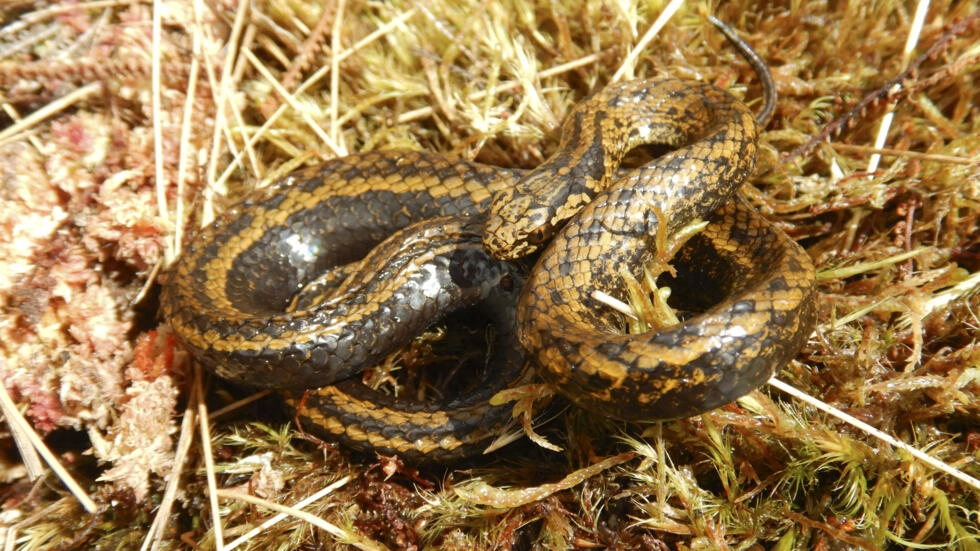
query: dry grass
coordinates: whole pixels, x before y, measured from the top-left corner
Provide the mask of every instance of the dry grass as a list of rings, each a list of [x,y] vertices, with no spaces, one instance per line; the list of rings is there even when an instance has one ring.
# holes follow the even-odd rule
[[[95,0],[74,5],[0,2],[0,148],[3,189],[0,234],[0,377],[18,409],[7,407],[0,482],[5,549],[222,547],[243,536],[254,549],[358,548],[887,549],[947,548],[980,549],[980,489],[970,483],[980,476],[980,316],[980,90],[980,6],[975,2],[935,1],[924,14],[920,37],[905,52],[916,6],[897,2],[755,4],[738,0],[716,7],[693,2],[682,7],[633,59],[628,56],[662,9],[630,1],[383,2],[142,2]],[[558,144],[555,129],[572,105],[622,69],[628,79],[664,73],[712,82],[754,103],[761,96],[753,73],[702,16],[709,11],[736,27],[772,66],[781,95],[747,196],[805,246],[819,267],[819,326],[798,358],[778,378],[964,473],[959,479],[771,387],[697,419],[630,427],[569,410],[540,431],[565,452],[506,448],[475,464],[413,472],[390,461],[359,457],[299,439],[262,399],[206,421],[208,412],[247,394],[194,372],[156,319],[152,284],[185,235],[253,187],[293,168],[350,152],[392,147],[422,148],[507,166],[534,167]],[[80,484],[73,496],[34,456],[26,429],[46,435],[47,459]],[[273,514],[254,497],[290,506],[318,492],[303,518],[292,516],[250,532]]]

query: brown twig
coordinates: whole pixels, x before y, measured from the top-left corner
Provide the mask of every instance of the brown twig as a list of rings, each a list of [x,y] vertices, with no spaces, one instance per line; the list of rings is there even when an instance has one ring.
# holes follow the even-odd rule
[[[298,84],[301,73],[310,66],[313,57],[325,40],[327,31],[336,13],[336,1],[329,5],[325,5],[316,24],[299,48],[299,52],[285,72],[281,75],[281,86],[288,91],[293,92]],[[274,95],[270,95],[260,104],[259,108],[265,118],[269,118],[282,102]]]
[[[867,95],[842,116],[824,126],[822,130],[805,143],[785,156],[783,161],[790,162],[797,158],[806,156],[821,142],[838,135],[853,120],[864,115],[867,109],[884,98],[895,100],[907,96],[923,87],[915,85],[913,80],[920,66],[929,59],[934,59],[949,46],[953,39],[980,22],[980,11],[955,23],[923,54],[910,63],[907,69]],[[943,79],[951,73],[941,71]],[[937,80],[930,80],[938,75],[933,75],[928,82],[933,83]]]

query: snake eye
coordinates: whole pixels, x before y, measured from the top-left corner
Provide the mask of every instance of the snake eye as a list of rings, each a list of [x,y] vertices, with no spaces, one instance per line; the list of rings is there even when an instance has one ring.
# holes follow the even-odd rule
[[[544,226],[539,226],[528,233],[527,237],[527,241],[529,244],[538,245],[543,244],[547,240],[548,236],[547,228]]]

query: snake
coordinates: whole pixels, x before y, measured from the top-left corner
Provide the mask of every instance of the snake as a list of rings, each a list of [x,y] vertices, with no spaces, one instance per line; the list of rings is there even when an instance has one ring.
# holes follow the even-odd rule
[[[759,126],[751,111],[733,95],[708,84],[665,76],[608,85],[577,105],[563,122],[558,150],[535,170],[502,168],[428,152],[384,150],[350,155],[297,171],[248,196],[194,236],[168,272],[161,295],[161,312],[192,357],[219,377],[244,384],[287,392],[304,426],[359,448],[397,453],[409,459],[450,460],[474,454],[509,421],[509,408],[489,404],[488,395],[530,379],[529,368],[578,406],[616,419],[642,421],[688,417],[727,404],[761,385],[799,352],[816,323],[814,263],[797,243],[755,211],[738,192],[754,167]],[[486,360],[470,389],[434,404],[402,403],[351,379],[409,341],[435,319],[461,307],[479,307],[494,324],[489,346],[502,357]],[[623,269],[638,275],[654,255],[657,232],[675,232],[698,218],[709,223],[680,253],[678,285],[688,280],[715,305],[695,304],[689,317],[672,327],[645,334],[623,334],[623,316],[596,299],[595,289],[625,300]],[[672,150],[635,169],[621,166],[629,153],[650,145],[668,146]],[[761,75],[769,69],[732,30],[713,20]],[[759,118],[770,116],[773,83],[763,77],[768,99]],[[532,268],[525,274],[514,261],[531,256]]]
[[[467,162],[428,152],[388,150],[348,156],[295,172],[249,195],[191,238],[167,274],[161,293],[161,311],[179,341],[197,362],[223,379],[254,387],[280,390],[304,430],[344,442],[353,448],[397,454],[409,461],[445,462],[476,454],[511,421],[510,407],[489,405],[489,399],[499,391],[528,381],[531,374],[516,336],[516,302],[523,278],[515,266],[490,257],[481,240],[492,193],[512,184],[523,172]],[[402,346],[450,310],[475,306],[493,323],[488,354],[472,384],[460,394],[426,402],[396,400],[351,378]]]

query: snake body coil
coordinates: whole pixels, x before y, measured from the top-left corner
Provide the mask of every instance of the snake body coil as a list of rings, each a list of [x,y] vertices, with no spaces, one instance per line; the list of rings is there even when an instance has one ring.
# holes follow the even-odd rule
[[[519,340],[536,358],[542,375],[580,406],[626,420],[666,419],[693,415],[728,403],[761,384],[798,352],[815,321],[813,264],[802,248],[739,201],[730,201],[753,168],[756,146],[756,121],[746,107],[729,94],[705,84],[671,81],[658,84],[667,91],[663,109],[640,119],[640,130],[630,130],[646,141],[678,147],[649,165],[614,180],[600,195],[575,213],[574,222],[563,226],[538,259],[518,306]],[[717,306],[672,328],[645,335],[623,335],[621,316],[592,297],[597,289],[626,302],[622,273],[628,269],[638,280],[655,253],[655,237],[663,224],[668,234],[714,213],[701,240],[715,256],[700,255],[702,271],[714,270],[722,299]],[[492,207],[484,241],[510,251],[509,240],[538,231],[525,226],[539,217],[518,212],[506,189]],[[649,83],[636,82],[617,87],[619,104],[637,102],[649,91]],[[529,212],[561,212],[549,204],[545,189],[521,206]],[[679,101],[683,97],[696,97],[699,101]]]
[[[385,151],[344,157],[288,176],[227,212],[193,239],[170,273],[162,297],[162,310],[178,337],[195,358],[219,376],[255,386],[301,390],[345,380],[397,348],[449,309],[485,302],[497,327],[497,350],[518,339],[543,376],[578,405],[626,420],[661,419],[690,415],[720,406],[755,388],[798,352],[815,321],[813,266],[803,249],[734,196],[754,164],[758,125],[747,108],[729,94],[705,84],[663,78],[612,85],[582,103],[564,123],[561,149],[535,171],[508,170],[419,152]],[[519,353],[507,353],[501,367],[487,368],[484,385],[454,402],[455,418],[438,409],[399,405],[345,383],[311,397],[299,416],[308,423],[349,442],[416,457],[440,459],[464,455],[492,434],[507,415],[485,404],[492,392],[527,378]],[[660,228],[672,232],[700,217],[711,223],[684,251],[681,271],[700,285],[716,285],[717,304],[670,329],[647,335],[622,335],[622,318],[592,298],[595,289],[625,299],[621,271],[639,272],[652,257],[654,238]],[[516,315],[504,305],[517,288],[501,290],[500,281],[519,281],[509,266],[486,255],[482,246],[499,258],[515,258],[544,247],[520,294]],[[330,295],[308,298],[320,275],[334,266],[355,262],[380,243]],[[642,168],[621,171],[618,164],[630,150],[645,144],[665,144],[675,149]],[[479,421],[492,412],[494,422]]]
[[[441,265],[417,270],[423,259],[366,273],[374,280],[359,286],[348,300],[336,300],[302,311],[286,312],[288,304],[303,287],[329,268],[357,261],[384,239],[412,223],[447,215],[477,215],[485,210],[492,191],[508,183],[511,172],[419,152],[389,151],[344,157],[308,170],[298,171],[249,197],[195,236],[176,263],[164,289],[162,308],[178,337],[196,359],[223,378],[258,387],[304,389],[322,386],[354,375],[408,341],[448,309],[474,303],[492,287],[507,268],[497,265],[489,281],[474,280],[453,285],[450,257],[464,258],[450,247],[428,252]],[[411,241],[426,245],[439,230],[431,228]],[[477,263],[471,246],[467,261]]]

